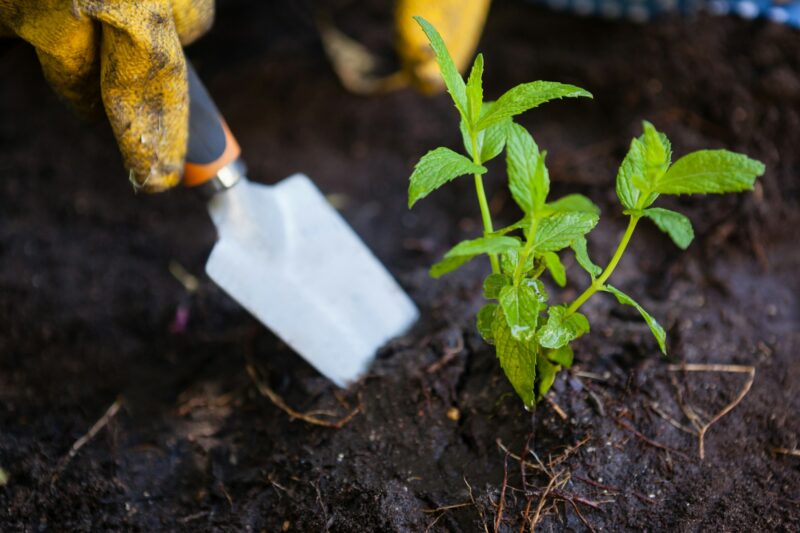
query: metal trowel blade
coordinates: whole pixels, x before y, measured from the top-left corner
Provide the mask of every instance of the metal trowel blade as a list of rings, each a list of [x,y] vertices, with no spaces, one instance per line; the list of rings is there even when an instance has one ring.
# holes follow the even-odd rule
[[[356,234],[328,202],[307,176],[296,174],[272,186],[259,185],[243,179],[232,188],[213,197],[208,208],[220,236],[206,265],[207,273],[217,284],[319,371],[339,386],[345,386],[363,374],[379,348],[390,339],[405,332],[418,319],[418,312],[412,301]]]

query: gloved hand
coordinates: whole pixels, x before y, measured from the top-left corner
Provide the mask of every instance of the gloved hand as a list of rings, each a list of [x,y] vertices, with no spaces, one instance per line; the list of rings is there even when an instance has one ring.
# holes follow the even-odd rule
[[[400,89],[411,85],[427,94],[434,94],[444,90],[444,85],[440,75],[435,56],[423,31],[413,17],[421,16],[435,26],[445,41],[456,66],[462,74],[469,67],[482,32],[491,0],[396,0],[395,16],[396,50],[402,64],[402,69],[387,76],[374,73],[379,62],[366,47],[345,35],[335,28],[329,16],[325,13],[317,19],[323,44],[337,74],[345,88],[360,94],[372,94]]]
[[[188,104],[186,68],[182,47],[198,38],[212,25],[214,14],[214,0],[0,0],[0,36],[16,35],[34,46],[46,78],[56,91],[77,110],[85,114],[99,111],[101,101],[118,143],[135,189],[158,193],[180,182],[188,135]]]

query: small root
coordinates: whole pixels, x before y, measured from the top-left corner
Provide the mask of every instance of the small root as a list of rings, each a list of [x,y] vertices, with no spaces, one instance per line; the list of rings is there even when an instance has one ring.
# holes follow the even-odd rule
[[[462,477],[468,489],[469,495],[472,505],[476,508],[481,519],[483,525],[484,533],[489,533],[485,515],[481,507],[478,506],[476,501],[474,497],[472,488],[465,477]]]
[[[424,533],[428,533],[436,524],[446,513],[447,512],[441,512],[441,513],[437,515],[433,521],[427,526],[424,532]]]
[[[615,487],[607,485],[602,484],[591,479],[579,476],[573,476],[573,478],[583,482],[594,487],[610,492],[615,493],[623,493],[622,489]]]
[[[587,436],[580,440],[575,445],[569,446],[559,455],[550,459],[548,463],[548,467],[552,470],[556,466],[563,462],[579,449],[591,440],[591,435],[587,435]]]
[[[210,514],[209,511],[200,511],[193,514],[178,519],[178,522],[183,525],[187,524],[192,521],[202,518]]]
[[[591,533],[595,533],[596,531],[594,527],[588,522],[581,512],[575,500],[576,499],[566,499],[572,506],[576,514],[581,521],[587,528]]]
[[[356,416],[362,411],[363,405],[359,396],[359,405],[354,408],[350,413],[335,421],[327,420],[318,417],[321,416],[330,416],[333,414],[323,411],[313,411],[310,413],[301,413],[288,406],[281,396],[268,386],[265,381],[260,378],[256,369],[252,364],[247,364],[246,368],[249,375],[261,395],[269,399],[274,405],[282,410],[292,418],[301,420],[309,424],[334,429],[340,429],[346,425]]]
[[[541,496],[535,512],[529,523],[529,530],[533,533],[540,517],[547,498],[550,494],[554,486],[565,471],[561,471],[550,478],[549,482]],[[566,476],[567,479],[563,480],[564,485],[570,476]]]
[[[445,349],[441,358],[429,366],[425,371],[429,374],[434,374],[440,370],[458,356],[464,349],[464,340],[462,335],[459,335],[455,346]]]
[[[584,477],[578,476],[573,476],[573,478],[592,486],[613,494],[625,494],[625,491],[617,487],[606,485]],[[644,502],[650,505],[654,505],[655,503],[652,499],[634,490],[630,490],[630,494]]]
[[[508,456],[524,465],[525,467],[530,468],[541,471],[547,473],[547,469],[542,465],[535,464],[525,460],[520,456],[511,452],[502,442],[498,437],[496,441],[497,446]]]
[[[427,513],[435,513],[466,507],[472,505],[472,502],[463,502],[465,503],[453,504],[449,505],[440,507],[433,509],[423,509],[422,512]]]
[[[647,496],[636,491],[633,491],[632,494],[638,499],[643,502],[648,504],[649,505],[655,505],[656,502],[651,498]]]
[[[316,494],[316,499],[322,513],[323,517],[324,530],[325,532],[329,531],[331,523],[329,520],[328,515],[327,507],[323,499],[320,487],[320,478],[314,483],[310,484],[315,488]]]
[[[494,525],[494,532],[498,533],[502,519],[505,501],[506,490],[508,485],[508,458],[509,454],[507,452],[504,459],[504,476],[501,491],[499,504],[498,505],[496,517]]]
[[[614,418],[615,422],[621,427],[631,433],[637,438],[643,442],[653,447],[669,452],[673,453],[686,459],[686,455],[679,451],[653,440],[644,435],[629,424],[620,418]]]
[[[471,502],[465,502],[463,503],[455,504],[439,507],[435,509],[423,509],[422,512],[425,513],[438,513],[434,520],[425,528],[425,533],[428,533],[448,511],[465,507],[471,506],[474,504]]]
[[[568,446],[563,452],[557,456],[550,458],[547,465],[542,462],[535,453],[526,446],[525,451],[525,456],[529,453],[533,455],[538,464],[528,461],[519,455],[515,454],[508,449],[498,437],[496,443],[499,449],[505,453],[509,457],[521,463],[524,467],[533,469],[544,473],[549,476],[553,475],[553,468],[563,462],[579,449],[591,440],[591,435],[586,436],[574,445]]]

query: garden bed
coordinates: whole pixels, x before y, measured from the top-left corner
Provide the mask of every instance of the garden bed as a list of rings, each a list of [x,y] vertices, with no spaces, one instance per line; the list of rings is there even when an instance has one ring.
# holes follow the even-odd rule
[[[797,450],[800,431],[800,255],[797,251],[800,147],[800,33],[776,25],[727,19],[669,20],[653,27],[582,19],[509,2],[494,6],[481,47],[487,59],[490,98],[517,82],[550,78],[590,89],[595,100],[551,103],[522,117],[548,155],[555,196],[580,191],[601,206],[605,217],[591,237],[589,249],[601,264],[624,228],[612,187],[617,167],[644,117],[668,134],[678,155],[706,146],[739,150],[765,162],[768,170],[752,194],[671,201],[694,222],[697,240],[683,253],[653,227],[641,228],[613,279],[666,326],[672,360],[664,359],[638,314],[617,307],[611,297],[595,297],[583,308],[596,328],[576,344],[576,366],[557,378],[551,400],[526,413],[472,322],[482,302],[480,282],[488,267],[483,260],[436,282],[425,271],[453,243],[481,232],[469,180],[438,192],[408,213],[405,194],[412,163],[432,145],[457,145],[456,113],[446,96],[430,100],[409,91],[368,98],[345,93],[331,72],[306,7],[276,9],[258,2],[232,1],[221,4],[217,26],[189,52],[242,145],[253,179],[271,182],[299,170],[310,175],[412,295],[423,313],[418,326],[383,349],[369,376],[347,391],[337,391],[201,274],[215,234],[204,208],[190,193],[138,198],[130,192],[111,134],[101,123],[81,123],[62,107],[42,80],[31,49],[6,41],[0,47],[0,222],[0,467],[9,477],[0,491],[0,530],[88,530],[425,531],[493,531],[518,531],[526,514],[545,530],[791,530],[800,527],[800,458],[787,452]],[[742,392],[748,373],[676,371],[680,363],[754,366],[756,379],[742,402],[707,431],[703,462],[687,411],[708,421]],[[389,49],[385,5],[337,11],[338,24],[383,52]],[[339,430],[294,420],[261,394],[246,370],[249,364],[282,399],[299,411],[359,412]],[[500,220],[512,222],[516,209],[489,169],[491,205]],[[169,271],[176,262],[200,278],[200,289],[190,294]],[[120,408],[71,459],[70,448],[114,405]],[[568,270],[571,295],[584,286],[585,275],[572,265]],[[190,317],[185,327],[174,319],[179,309]]]

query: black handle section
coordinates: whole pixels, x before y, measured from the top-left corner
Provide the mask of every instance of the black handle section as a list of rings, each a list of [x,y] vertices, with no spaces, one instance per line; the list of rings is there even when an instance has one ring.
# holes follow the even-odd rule
[[[190,105],[189,116],[189,135],[186,159],[186,163],[200,165],[206,165],[219,159],[226,150],[227,138],[223,127],[222,118],[218,110],[205,87],[200,80],[191,63],[187,60],[187,73]]]

